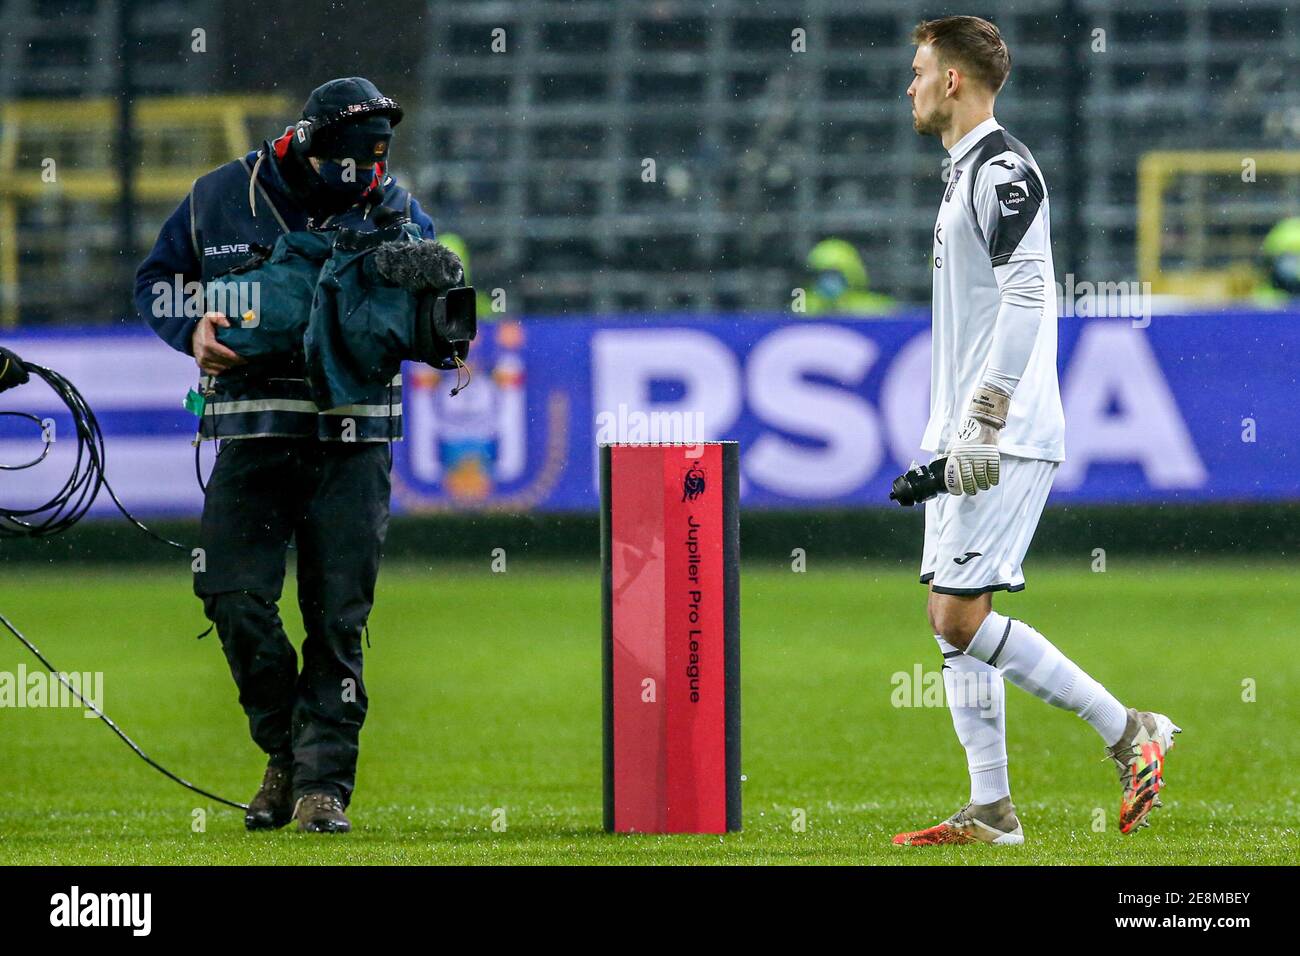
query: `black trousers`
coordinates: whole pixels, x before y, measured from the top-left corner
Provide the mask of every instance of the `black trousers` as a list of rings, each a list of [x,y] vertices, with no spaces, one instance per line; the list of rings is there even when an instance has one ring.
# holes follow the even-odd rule
[[[389,514],[390,483],[388,443],[321,442],[315,439],[258,438],[229,441],[221,447],[206,492],[194,589],[215,626],[237,687],[253,740],[277,765],[292,766],[295,798],[307,793],[333,793],[347,805],[354,787],[360,732],[369,705],[362,674],[362,635],[371,609]],[[298,598],[305,631],[301,670],[278,613],[290,537],[296,541]]]

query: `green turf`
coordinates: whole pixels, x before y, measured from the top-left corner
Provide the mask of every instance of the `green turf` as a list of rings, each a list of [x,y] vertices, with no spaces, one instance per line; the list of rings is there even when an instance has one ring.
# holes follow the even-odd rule
[[[70,710],[0,710],[0,863],[1020,863],[1167,864],[1296,862],[1300,814],[1297,804],[1300,575],[1284,565],[1201,563],[1179,568],[1113,562],[1106,573],[1039,563],[1031,565],[1029,591],[997,599],[998,608],[1031,622],[1125,701],[1167,712],[1185,729],[1166,769],[1170,786],[1150,828],[1131,838],[1114,830],[1119,788],[1095,733],[1076,718],[1009,688],[1008,717],[1012,784],[1028,840],[1023,848],[894,848],[892,833],[933,823],[965,801],[967,776],[946,708],[893,708],[891,674],[940,664],[923,616],[923,591],[906,570],[882,566],[749,570],[743,580],[744,832],[723,837],[626,837],[601,833],[599,593],[595,571],[513,563],[506,575],[473,568],[387,567],[382,577],[366,664],[372,711],[364,732],[352,835],[246,834],[239,813],[195,797],[146,768],[99,723]],[[0,582],[0,609],[64,670],[104,670],[106,710],[155,757],[202,786],[246,800],[260,779],[261,761],[247,734],[218,643],[193,638],[206,624],[183,573],[7,570]],[[11,637],[0,632],[0,672],[35,664]],[[284,603],[291,636],[301,631],[289,596]],[[196,807],[207,811],[205,833],[191,828]],[[1256,702],[1241,699],[1246,678],[1256,681]],[[806,832],[791,828],[795,809],[806,812]],[[504,809],[505,832],[492,829],[496,809]],[[1107,829],[1092,829],[1099,807]]]

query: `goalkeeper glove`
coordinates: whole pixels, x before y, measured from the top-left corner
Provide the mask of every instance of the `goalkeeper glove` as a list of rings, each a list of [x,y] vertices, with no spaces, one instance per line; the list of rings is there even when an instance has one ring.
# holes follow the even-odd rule
[[[973,394],[964,419],[960,423],[955,440],[949,446],[944,478],[948,491],[954,495],[974,495],[980,490],[986,491],[998,484],[1000,476],[1000,459],[997,445],[999,432],[1005,426],[1011,396],[983,384]]]

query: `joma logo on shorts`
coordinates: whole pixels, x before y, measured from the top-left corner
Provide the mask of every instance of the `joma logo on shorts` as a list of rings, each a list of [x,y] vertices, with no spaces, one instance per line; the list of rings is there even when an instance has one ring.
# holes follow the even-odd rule
[[[977,557],[982,556],[982,552],[967,551],[963,557],[953,559],[954,563],[960,566],[964,565],[974,558]]]

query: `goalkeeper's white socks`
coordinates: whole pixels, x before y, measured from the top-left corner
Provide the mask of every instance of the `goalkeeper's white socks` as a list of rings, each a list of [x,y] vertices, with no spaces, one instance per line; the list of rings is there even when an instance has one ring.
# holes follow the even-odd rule
[[[1054,706],[1071,711],[1086,721],[1100,734],[1107,746],[1114,745],[1124,733],[1127,717],[1126,708],[1100,684],[1064,655],[1040,633],[1025,623],[991,611],[984,620],[966,650],[966,654],[994,666],[1014,684]]]
[[[1005,737],[1004,682],[999,669],[960,652],[936,634],[936,640],[944,657],[943,677],[947,701],[956,734],[966,753],[971,782],[971,802],[979,805],[990,804],[1009,796],[1008,765]]]

